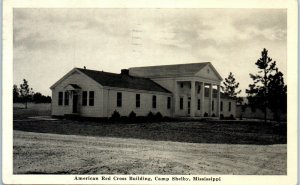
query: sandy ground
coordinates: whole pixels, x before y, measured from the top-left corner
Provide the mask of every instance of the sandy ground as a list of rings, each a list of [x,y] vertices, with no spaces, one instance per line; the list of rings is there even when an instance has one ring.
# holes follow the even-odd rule
[[[265,145],[214,144],[192,143],[165,141],[154,141],[142,139],[119,138],[107,137],[96,137],[54,134],[37,133],[18,131],[14,130],[14,146],[13,150],[14,166],[14,174],[40,173],[61,174],[230,174],[251,175],[286,174],[286,144]]]

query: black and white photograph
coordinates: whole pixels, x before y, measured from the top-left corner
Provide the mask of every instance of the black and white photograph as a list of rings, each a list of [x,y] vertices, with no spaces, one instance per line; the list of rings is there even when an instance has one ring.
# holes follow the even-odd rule
[[[242,176],[274,176],[287,177],[289,169],[288,164],[288,131],[289,127],[296,128],[297,123],[289,119],[288,95],[297,93],[290,89],[288,67],[292,61],[288,61],[288,8],[137,8],[92,8],[19,7],[12,9],[12,81],[11,88],[12,130],[12,175],[56,175],[71,176],[74,183],[136,183],[154,184],[159,183],[183,183],[196,184],[222,181],[223,176],[233,175]]]

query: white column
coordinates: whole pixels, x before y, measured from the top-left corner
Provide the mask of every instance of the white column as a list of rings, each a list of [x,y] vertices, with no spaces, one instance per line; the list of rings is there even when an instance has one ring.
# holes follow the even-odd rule
[[[196,100],[195,95],[195,81],[191,81],[191,103],[190,116],[193,117],[195,116],[195,104]]]
[[[201,112],[201,116],[203,117],[205,112],[204,109],[204,99],[205,89],[205,85],[203,81],[201,84],[201,97],[200,101],[201,105],[200,106],[201,111],[199,112]]]
[[[215,116],[220,117],[220,85],[218,85],[217,88],[218,92],[217,93],[217,115]]]
[[[209,84],[209,118],[212,114],[212,105],[213,91],[212,84]]]
[[[174,80],[174,93],[172,105],[173,105],[173,114],[172,112],[173,118],[176,114],[178,109],[178,84],[176,80]]]

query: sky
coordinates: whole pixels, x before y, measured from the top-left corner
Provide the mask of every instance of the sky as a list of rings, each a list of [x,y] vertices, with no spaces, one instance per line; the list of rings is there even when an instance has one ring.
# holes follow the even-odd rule
[[[279,69],[284,75],[286,83],[287,65],[287,14],[286,9],[37,9],[20,8],[14,9],[13,16],[13,70],[14,84],[20,85],[23,79],[26,79],[35,92],[40,92],[45,95],[51,95],[50,86],[75,67],[81,67],[85,66],[90,69],[119,73],[121,69],[133,67],[204,62],[210,62],[225,80],[231,71],[240,85],[239,87],[242,91],[241,96],[246,96],[245,90],[252,81],[248,73],[256,74],[258,70],[255,63],[261,56],[261,52],[265,47],[269,52],[269,56],[276,61]]]

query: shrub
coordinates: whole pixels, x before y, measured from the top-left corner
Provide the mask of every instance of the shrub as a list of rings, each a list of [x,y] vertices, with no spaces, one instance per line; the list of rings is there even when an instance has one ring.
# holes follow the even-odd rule
[[[147,116],[148,119],[150,120],[154,119],[154,114],[150,111]]]
[[[216,117],[216,116],[213,112],[212,117]]]
[[[204,117],[208,117],[208,113],[206,111],[204,114]]]
[[[235,120],[234,116],[231,114],[229,117],[230,120]]]
[[[220,114],[220,119],[223,120],[224,119],[224,115],[222,114]]]
[[[131,119],[135,119],[136,117],[136,113],[133,111],[132,110],[130,114],[129,115],[130,120]]]
[[[159,112],[158,111],[155,115],[155,119],[159,120],[163,118],[162,114]]]
[[[111,118],[112,120],[116,120],[120,119],[121,116],[120,116],[119,112],[115,110],[112,115]]]

